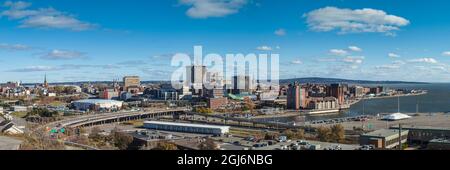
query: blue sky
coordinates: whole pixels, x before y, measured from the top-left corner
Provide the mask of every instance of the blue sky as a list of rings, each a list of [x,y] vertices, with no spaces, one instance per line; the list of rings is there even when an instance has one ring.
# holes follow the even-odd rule
[[[205,53],[213,52],[224,55],[228,53],[280,53],[280,78],[311,77],[325,77],[372,80],[393,80],[439,82],[450,82],[450,17],[448,10],[450,2],[438,0],[423,1],[415,0],[318,0],[314,1],[294,0],[159,0],[152,1],[132,0],[57,0],[28,0],[26,1],[2,1],[0,11],[0,82],[12,81],[41,82],[45,73],[52,82],[110,80],[127,75],[139,75],[144,80],[168,80],[176,67],[170,67],[171,55],[180,52],[192,54],[194,45],[202,45]]]

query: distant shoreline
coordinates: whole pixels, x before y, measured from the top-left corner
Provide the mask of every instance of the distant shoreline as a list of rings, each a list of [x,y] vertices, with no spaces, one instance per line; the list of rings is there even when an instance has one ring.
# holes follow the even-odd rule
[[[330,84],[336,83],[351,84],[362,84],[360,85],[367,84],[413,84],[411,85],[418,84],[416,85],[425,84],[434,84],[430,82],[419,82],[397,81],[382,81],[360,80],[354,80],[346,79],[330,78],[310,77],[306,77],[304,78],[296,78],[282,79],[278,80],[280,84],[287,84],[295,82],[304,83]],[[51,83],[50,81],[50,85],[62,85],[66,84],[77,85],[87,83],[111,83],[114,81],[74,81],[72,82],[57,82]],[[142,80],[141,83],[170,83],[170,80]],[[43,82],[38,82],[36,83],[23,83],[21,84],[28,85],[33,85],[38,84]],[[6,84],[4,83],[0,83],[1,84]]]
[[[418,96],[425,95],[429,93],[427,92],[422,92],[422,93],[406,94],[397,95],[391,96],[381,96],[375,97],[365,98],[364,100],[382,99],[391,98],[403,97]],[[358,101],[357,103],[359,103]]]
[[[287,112],[282,114],[264,115],[252,117],[251,119],[256,119],[275,118],[293,117],[297,116],[315,116],[330,115],[328,114],[323,114],[307,115],[305,114],[301,111],[289,111]],[[398,97],[402,97],[419,96],[428,94],[428,92],[421,92],[423,93],[411,94],[406,94],[391,96],[381,96],[377,97],[365,98],[364,100],[383,99],[394,98]],[[360,100],[352,102],[350,105],[351,106],[357,104],[363,100],[361,98]]]

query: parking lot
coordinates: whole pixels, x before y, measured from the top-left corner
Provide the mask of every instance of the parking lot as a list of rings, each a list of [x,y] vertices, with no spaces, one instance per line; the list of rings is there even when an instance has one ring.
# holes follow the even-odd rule
[[[225,137],[214,137],[212,138],[223,143],[221,146],[223,150],[356,150],[361,147],[358,145],[350,145],[334,143],[330,143],[317,141],[295,140],[283,140],[285,141],[266,140],[256,141],[250,138],[245,138],[229,136],[229,137],[223,136]]]
[[[0,136],[0,150],[18,150],[22,142],[22,141],[15,139],[10,137]]]

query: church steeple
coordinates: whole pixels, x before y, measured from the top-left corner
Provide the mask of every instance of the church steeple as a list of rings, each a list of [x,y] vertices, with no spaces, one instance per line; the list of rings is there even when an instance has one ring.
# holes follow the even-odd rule
[[[46,88],[48,88],[49,85],[48,84],[46,75],[45,73],[44,82],[43,86]]]

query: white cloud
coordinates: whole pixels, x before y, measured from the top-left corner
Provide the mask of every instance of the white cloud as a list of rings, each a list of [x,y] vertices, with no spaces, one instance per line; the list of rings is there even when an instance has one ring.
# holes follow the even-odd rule
[[[4,43],[0,44],[0,49],[11,50],[15,51],[19,51],[28,50],[32,48],[30,47],[25,45],[19,44],[7,44]]]
[[[302,64],[304,63],[300,60],[294,60],[290,63],[293,64]]]
[[[332,49],[328,52],[330,52],[330,54],[340,56],[344,56],[348,54],[349,53],[345,50],[339,49]]]
[[[24,9],[32,5],[31,4],[31,3],[26,2],[22,1],[13,2],[11,1],[6,1],[3,5],[3,6],[8,7],[10,7],[12,9]]]
[[[56,29],[66,29],[74,31],[81,31],[93,29],[96,25],[89,23],[81,21],[76,18],[72,15],[59,11],[53,8],[28,9],[32,3],[21,2],[23,1],[15,2],[8,1],[2,5],[9,8],[1,13],[0,12],[0,16],[8,17],[11,20],[19,20],[20,26],[18,27],[25,28],[33,28]]]
[[[410,62],[421,63],[425,63],[436,64],[439,62],[433,58],[420,58],[418,59],[413,59],[408,61]]]
[[[387,55],[391,58],[398,58],[402,56],[399,55],[394,53],[390,53]]]
[[[220,17],[224,17],[233,14],[238,13],[241,8],[249,2],[246,0],[179,0],[179,4],[186,5],[190,6],[186,13],[189,17],[194,18],[199,18]]]
[[[398,65],[402,65],[407,64],[403,61],[401,60],[400,60],[393,61],[393,64]]]
[[[263,45],[265,46],[260,46],[256,48],[257,50],[264,51],[272,51],[273,50],[272,47],[267,46]]]
[[[48,66],[30,66],[28,67],[27,67],[19,69],[10,70],[9,72],[34,72],[51,71],[56,71],[61,70],[60,68]]]
[[[274,34],[278,36],[285,36],[287,33],[285,29],[279,29],[275,31]]]
[[[147,64],[146,61],[140,60],[127,60],[129,61],[125,61],[117,63],[118,65],[129,66],[145,65]]]
[[[64,60],[71,59],[83,58],[85,54],[80,52],[75,51],[59,50],[53,50],[49,52],[42,56],[40,57],[43,59],[55,60],[59,60],[64,59]]]
[[[388,69],[398,69],[401,67],[398,65],[392,64],[394,65],[385,65],[377,66],[374,68],[379,69],[385,70]]]
[[[362,64],[365,58],[364,56],[349,56],[345,57],[342,61],[346,63],[358,64]]]
[[[352,51],[357,52],[359,52],[364,51],[362,49],[356,46],[349,46],[348,48]]]
[[[444,56],[450,56],[450,51],[446,51],[441,54]]]
[[[372,9],[368,8],[351,10],[353,9],[344,9],[333,7],[326,7],[315,10],[303,15],[306,17],[309,28],[314,31],[322,32],[326,32],[330,31],[337,30],[341,33],[351,33],[372,32],[385,33],[392,36],[394,31],[400,30],[400,27],[408,25],[410,23],[407,19],[397,16],[393,15],[389,15],[385,12],[381,10]]]

